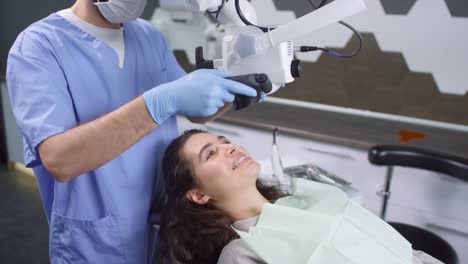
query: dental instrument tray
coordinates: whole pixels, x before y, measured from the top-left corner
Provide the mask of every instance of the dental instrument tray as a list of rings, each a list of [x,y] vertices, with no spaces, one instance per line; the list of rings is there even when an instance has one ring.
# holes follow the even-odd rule
[[[285,168],[284,171],[288,176],[302,178],[319,182],[332,185],[342,189],[347,189],[347,187],[350,187],[351,183],[341,178],[336,175],[317,166],[313,164],[307,163],[309,164],[304,164]]]

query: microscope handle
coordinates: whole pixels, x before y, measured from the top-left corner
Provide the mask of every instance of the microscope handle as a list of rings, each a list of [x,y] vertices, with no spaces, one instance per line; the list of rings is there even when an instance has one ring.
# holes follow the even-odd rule
[[[246,85],[251,87],[257,91],[257,97],[252,97],[236,94],[234,99],[235,110],[239,110],[247,107],[253,104],[260,102],[261,98],[261,93],[268,93],[272,91],[273,86],[270,80],[266,74],[261,73],[259,74],[249,74],[236,76],[226,77],[227,79],[242,83]]]
[[[441,153],[435,152],[420,148],[407,146],[389,145],[377,145],[368,150],[368,158],[371,163],[378,165],[411,167],[444,173],[448,175],[459,179],[468,182],[468,159]]]

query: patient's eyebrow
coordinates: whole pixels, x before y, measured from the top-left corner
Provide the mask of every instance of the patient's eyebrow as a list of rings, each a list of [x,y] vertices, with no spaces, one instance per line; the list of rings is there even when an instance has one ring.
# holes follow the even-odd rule
[[[201,162],[202,154],[206,149],[213,145],[212,143],[208,143],[204,145],[200,151],[198,157],[199,155],[199,162]],[[230,143],[228,139],[226,137],[222,136],[218,136],[217,138],[218,140],[223,142],[224,143],[228,143],[228,144]]]
[[[200,151],[198,157],[199,155],[199,161],[201,164],[202,154],[208,147],[209,147],[213,145],[212,143],[206,143],[208,144],[204,145]]]

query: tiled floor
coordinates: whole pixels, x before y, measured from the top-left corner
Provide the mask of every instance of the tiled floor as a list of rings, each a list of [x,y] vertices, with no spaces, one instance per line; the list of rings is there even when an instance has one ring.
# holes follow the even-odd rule
[[[36,264],[49,263],[48,252],[48,227],[39,192],[35,179],[29,176],[13,174],[0,165],[0,263],[21,263]]]

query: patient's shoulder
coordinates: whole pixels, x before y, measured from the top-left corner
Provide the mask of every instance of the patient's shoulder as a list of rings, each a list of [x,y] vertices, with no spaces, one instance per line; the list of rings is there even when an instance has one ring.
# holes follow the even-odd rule
[[[266,263],[260,258],[252,251],[250,249],[243,239],[235,239],[225,246],[222,251],[218,260],[218,264],[249,264]]]

